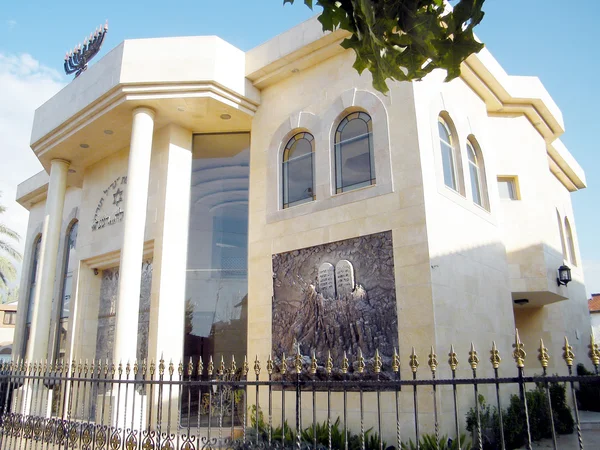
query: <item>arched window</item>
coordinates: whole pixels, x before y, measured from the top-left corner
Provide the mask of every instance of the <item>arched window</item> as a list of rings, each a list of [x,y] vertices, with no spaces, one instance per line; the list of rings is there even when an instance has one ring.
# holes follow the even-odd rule
[[[335,136],[335,156],[336,194],[359,188],[376,184],[375,168],[372,135],[372,119],[366,112],[355,112],[346,116],[338,125]]]
[[[286,208],[314,200],[315,199],[314,190],[313,156],[315,148],[314,141],[314,137],[309,133],[303,132],[295,135],[289,140],[284,150],[282,166],[283,186],[283,208]]]
[[[438,117],[438,128],[441,150],[444,182],[446,186],[458,192],[460,191],[459,180],[458,182],[457,171],[458,150],[456,147],[456,140],[447,121],[441,116]]]
[[[569,254],[569,260],[572,264],[576,266],[577,262],[575,250],[575,246],[571,228],[569,221],[566,217],[565,219],[565,223],[566,243]]]
[[[565,239],[563,230],[562,221],[558,208],[556,211],[557,216],[557,220],[559,232],[562,251],[563,257],[563,259],[567,259],[567,252],[565,243]]]
[[[61,291],[61,305],[60,305],[57,341],[57,345],[55,359],[59,360],[66,356],[66,343],[68,324],[71,308],[71,303],[73,288],[72,281],[74,268],[76,267],[77,261],[76,253],[75,249],[78,231],[78,222],[74,221],[71,225],[67,233],[65,259]]]
[[[38,235],[35,240],[33,245],[31,259],[31,266],[27,308],[26,315],[26,322],[22,352],[22,357],[25,358],[30,334],[35,298],[35,293],[37,282],[37,272],[42,235]]]
[[[467,141],[467,149],[469,165],[469,170],[471,185],[471,189],[473,198],[473,202],[482,207],[489,210],[489,204],[487,192],[487,186],[484,163],[482,154],[474,138],[470,137]]]

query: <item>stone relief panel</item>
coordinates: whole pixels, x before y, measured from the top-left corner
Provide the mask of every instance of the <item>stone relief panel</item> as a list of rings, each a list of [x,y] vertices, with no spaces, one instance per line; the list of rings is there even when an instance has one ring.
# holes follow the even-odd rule
[[[294,355],[298,342],[306,359],[314,350],[320,365],[324,365],[329,350],[336,366],[340,366],[345,350],[352,364],[360,349],[367,360],[372,359],[377,348],[386,364],[390,364],[394,349],[398,344],[397,317],[392,232],[379,233],[274,255],[272,260],[274,285],[272,336],[274,356],[281,357],[282,353]]]
[[[98,329],[96,347],[96,359],[107,359],[112,362],[113,357],[115,330],[116,305],[118,297],[119,268],[110,268],[102,271],[102,279],[100,291],[100,295],[98,321]],[[137,353],[138,362],[148,357],[148,337],[150,306],[150,301],[152,278],[152,260],[143,261],[142,267],[140,299],[139,308],[140,312],[137,327],[138,332]]]

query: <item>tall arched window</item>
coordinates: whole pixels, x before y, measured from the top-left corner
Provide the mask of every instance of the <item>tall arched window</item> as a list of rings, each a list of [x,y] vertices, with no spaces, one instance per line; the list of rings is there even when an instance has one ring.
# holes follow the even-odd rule
[[[473,202],[482,207],[489,210],[489,204],[487,192],[487,186],[483,156],[479,147],[472,135],[467,141],[467,149],[469,165],[469,170]]]
[[[562,221],[558,208],[556,211],[557,217],[557,221],[559,232],[563,257],[563,259],[567,259],[567,252],[565,243],[565,239],[563,230]]]
[[[55,359],[59,360],[65,357],[66,353],[66,343],[68,324],[71,308],[71,303],[73,288],[72,281],[74,268],[76,267],[77,261],[76,253],[75,249],[78,231],[78,222],[74,221],[67,232],[65,258],[61,291],[61,305],[60,305],[57,341],[57,345]]]
[[[282,166],[283,186],[283,208],[286,208],[314,200],[314,175],[313,170],[314,138],[310,133],[302,132],[293,136],[288,142],[284,150]]]
[[[33,245],[31,259],[31,267],[27,306],[26,317],[26,322],[22,352],[23,359],[26,355],[28,342],[30,334],[35,298],[35,293],[37,282],[37,272],[42,235],[38,235],[35,240]]]
[[[575,250],[575,246],[571,227],[568,219],[565,217],[565,223],[566,243],[569,254],[569,260],[572,264],[576,266],[577,262]]]
[[[336,194],[359,188],[376,184],[374,155],[372,137],[372,119],[366,112],[355,112],[346,116],[338,125],[335,136],[335,154]]]
[[[457,174],[457,155],[456,140],[447,121],[441,116],[438,117],[438,129],[440,142],[444,181],[445,185],[456,191],[459,191],[459,186]]]

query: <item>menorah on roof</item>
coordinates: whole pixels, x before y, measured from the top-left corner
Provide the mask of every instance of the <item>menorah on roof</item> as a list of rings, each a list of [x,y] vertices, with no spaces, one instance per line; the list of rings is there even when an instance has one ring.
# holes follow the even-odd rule
[[[72,50],[66,53],[65,58],[64,67],[65,73],[68,75],[74,73],[77,78],[81,73],[87,69],[88,62],[98,53],[102,45],[105,36],[108,30],[108,22],[105,25],[98,28],[89,37],[84,38],[83,47],[80,43]]]

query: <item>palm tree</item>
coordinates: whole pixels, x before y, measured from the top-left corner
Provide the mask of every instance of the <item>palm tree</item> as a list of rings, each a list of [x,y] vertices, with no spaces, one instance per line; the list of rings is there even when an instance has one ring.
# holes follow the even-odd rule
[[[20,262],[22,259],[22,255],[13,246],[11,240],[18,242],[20,238],[19,234],[0,222],[0,289],[4,290],[8,287],[8,283],[15,280],[17,271],[14,262],[16,261]],[[3,205],[0,204],[0,214],[4,213],[6,209]],[[9,240],[5,240],[6,237]]]

